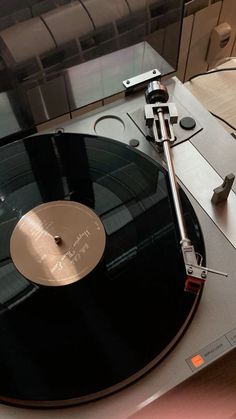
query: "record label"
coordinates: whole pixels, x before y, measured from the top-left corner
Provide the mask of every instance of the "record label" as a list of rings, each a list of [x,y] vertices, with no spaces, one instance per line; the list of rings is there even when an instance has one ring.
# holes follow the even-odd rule
[[[10,250],[12,259],[16,267],[25,277],[33,282],[43,285],[52,286],[58,286],[70,284],[81,279],[94,269],[101,259],[104,252],[106,239],[103,225],[99,218],[94,212],[84,205],[75,202],[59,201],[53,201],[53,202],[42,204],[27,213],[17,224],[12,234],[10,245]]]

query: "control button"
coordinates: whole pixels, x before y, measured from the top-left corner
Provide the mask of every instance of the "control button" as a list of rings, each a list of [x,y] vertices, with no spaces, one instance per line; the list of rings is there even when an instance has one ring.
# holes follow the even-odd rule
[[[191,117],[185,117],[181,119],[179,123],[181,127],[182,128],[186,130],[190,130],[194,129],[196,125],[196,121]]]
[[[204,360],[200,354],[198,354],[194,356],[191,360],[192,363],[195,368],[197,368],[204,364]]]

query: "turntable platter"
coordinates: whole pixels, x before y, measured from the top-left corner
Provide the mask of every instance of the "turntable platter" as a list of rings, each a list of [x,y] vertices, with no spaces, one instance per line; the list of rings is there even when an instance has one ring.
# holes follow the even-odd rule
[[[176,343],[188,325],[198,304],[200,296],[184,292],[185,271],[179,246],[178,232],[171,199],[167,175],[162,167],[143,154],[115,141],[94,136],[62,133],[32,137],[0,148],[0,238],[1,242],[0,285],[0,366],[1,372],[0,399],[10,403],[33,406],[54,406],[78,403],[103,396],[119,389],[137,379],[161,360]],[[44,260],[50,252],[60,256],[59,262],[68,251],[72,251],[76,238],[86,230],[88,223],[87,218],[75,227],[76,213],[79,208],[92,216],[93,226],[101,226],[101,235],[91,234],[88,245],[96,262],[91,264],[85,275],[78,275],[82,265],[76,263],[72,266],[76,271],[73,281],[66,281],[70,274],[60,275],[61,285],[57,286],[35,280],[35,276],[42,277],[39,267],[35,262],[37,251]],[[192,241],[197,251],[204,256],[204,245],[200,227],[191,205],[185,195],[181,193],[185,221]],[[45,210],[42,230],[33,230],[39,241],[24,241],[24,223],[46,208],[50,208],[50,218]],[[59,221],[64,218],[56,213],[61,204],[73,209],[72,213],[65,212],[66,224],[60,221],[52,232],[48,226],[56,216]],[[82,240],[76,243],[78,254],[87,241]],[[72,242],[63,249],[63,235]],[[49,231],[52,242],[49,247],[45,238]]]

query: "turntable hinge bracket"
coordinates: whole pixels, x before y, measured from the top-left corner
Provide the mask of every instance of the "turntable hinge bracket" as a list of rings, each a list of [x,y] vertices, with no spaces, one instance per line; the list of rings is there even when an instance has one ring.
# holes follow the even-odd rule
[[[214,205],[216,205],[222,202],[225,202],[227,199],[232,188],[233,183],[235,179],[235,175],[231,173],[226,176],[222,185],[214,189],[214,192],[211,200]]]
[[[123,82],[124,87],[125,85],[126,91],[132,91],[136,88],[145,85],[146,87],[147,82],[154,80],[161,77],[161,75],[160,71],[156,69],[152,69],[152,70],[138,75],[131,78],[127,79],[123,81]]]

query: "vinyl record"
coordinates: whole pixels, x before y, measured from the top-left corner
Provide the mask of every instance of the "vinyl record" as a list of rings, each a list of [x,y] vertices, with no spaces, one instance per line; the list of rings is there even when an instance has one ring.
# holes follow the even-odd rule
[[[186,277],[180,248],[178,233],[166,171],[145,155],[113,140],[84,135],[63,133],[56,135],[40,135],[0,147],[0,372],[0,400],[10,403],[33,406],[56,406],[77,403],[104,396],[125,386],[140,377],[162,359],[176,343],[189,323],[200,297],[183,291]],[[185,195],[181,193],[185,221],[189,235],[197,251],[204,256],[204,245],[199,224],[190,203]]]

